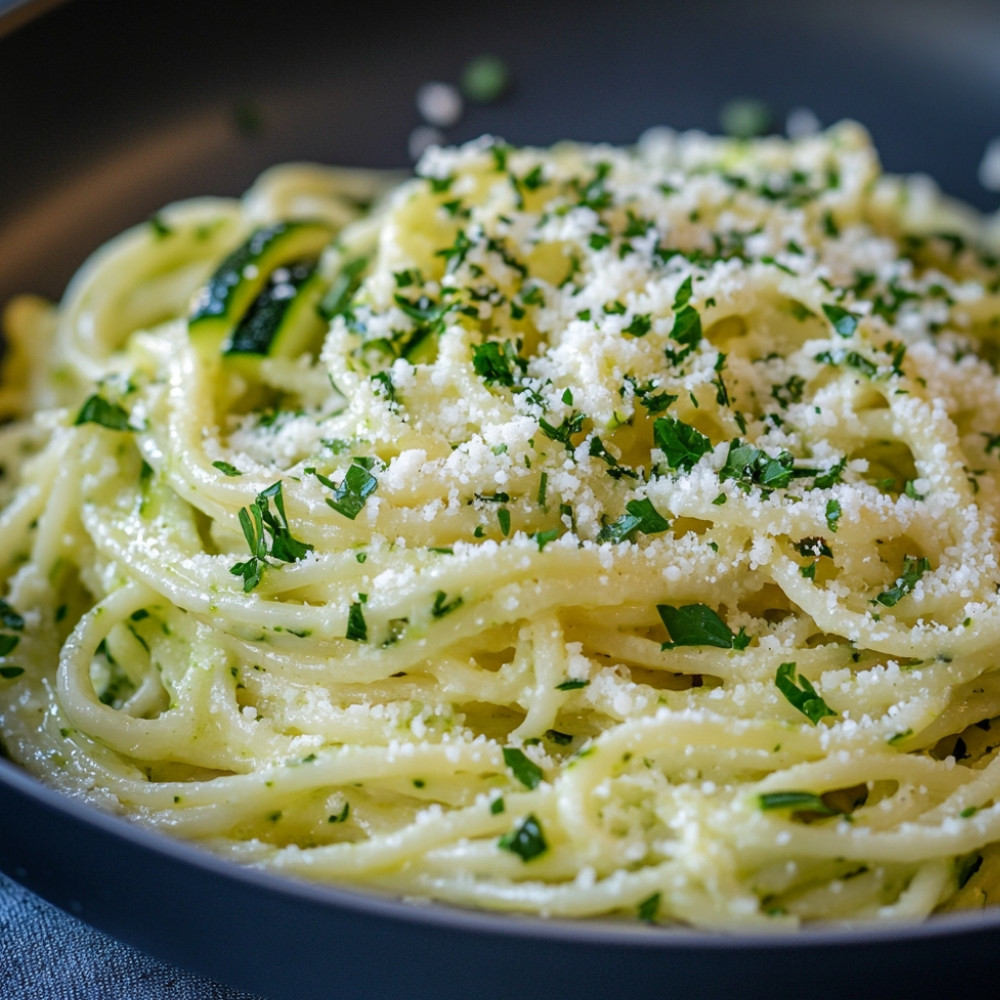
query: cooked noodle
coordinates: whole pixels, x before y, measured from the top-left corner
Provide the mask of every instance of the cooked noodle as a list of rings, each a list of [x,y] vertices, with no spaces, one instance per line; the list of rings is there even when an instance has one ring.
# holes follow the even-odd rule
[[[243,199],[184,201],[109,243],[84,265],[58,307],[24,296],[8,307],[2,438],[0,729],[7,755],[55,787],[236,860],[290,875],[481,907],[577,917],[608,914],[712,928],[793,927],[801,922],[922,917],[940,908],[988,902],[1000,839],[1000,772],[992,721],[1000,712],[997,504],[1000,442],[1000,272],[981,221],[922,182],[884,176],[865,132],[849,123],[817,136],[744,142],[656,131],[630,149],[572,144],[523,150],[492,139],[426,153],[412,179],[294,164],[268,171]]]

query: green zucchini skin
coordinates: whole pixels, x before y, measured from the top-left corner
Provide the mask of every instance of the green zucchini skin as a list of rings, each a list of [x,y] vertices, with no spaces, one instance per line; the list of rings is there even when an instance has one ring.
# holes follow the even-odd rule
[[[290,357],[307,337],[296,338],[289,335],[288,324],[294,316],[305,320],[304,309],[296,308],[295,300],[309,288],[320,253],[334,238],[334,231],[324,223],[294,220],[279,222],[256,230],[224,259],[199,292],[188,320],[189,335],[202,346],[224,354],[274,354],[279,348],[282,355]],[[313,300],[310,312],[318,319]]]
[[[307,349],[313,338],[312,334],[323,328],[316,306],[317,294],[307,295],[310,283],[316,284],[316,261],[303,261],[277,268],[270,276],[268,283],[256,298],[222,346],[223,356],[241,354],[260,355],[295,356]]]

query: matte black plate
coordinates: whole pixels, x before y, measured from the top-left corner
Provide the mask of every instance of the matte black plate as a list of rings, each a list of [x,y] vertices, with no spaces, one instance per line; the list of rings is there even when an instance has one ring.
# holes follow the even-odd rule
[[[486,51],[500,55],[512,69],[513,89],[499,104],[474,107],[445,136],[455,142],[489,131],[515,143],[548,143],[565,138],[628,143],[653,124],[718,130],[720,109],[733,97],[765,100],[780,125],[793,107],[809,108],[825,125],[849,116],[870,128],[888,170],[929,173],[951,194],[992,210],[998,198],[978,185],[977,169],[988,141],[1000,132],[1000,14],[993,0],[860,0],[738,3],[562,0],[486,4],[265,2],[254,0],[74,0],[63,3],[29,1],[0,16],[0,302],[19,290],[57,296],[81,259],[104,240],[177,198],[207,193],[239,195],[262,168],[294,158],[364,166],[408,166],[407,138],[420,121],[413,103],[417,87],[427,80],[455,81],[467,60]],[[450,998],[605,997],[609,989],[638,997],[950,996],[961,983],[989,982],[1000,940],[1000,912],[971,913],[921,926],[736,939],[607,924],[580,925],[469,913],[314,887],[252,873],[65,800],[0,760],[0,869],[72,913],[162,958],[246,989],[279,998]]]

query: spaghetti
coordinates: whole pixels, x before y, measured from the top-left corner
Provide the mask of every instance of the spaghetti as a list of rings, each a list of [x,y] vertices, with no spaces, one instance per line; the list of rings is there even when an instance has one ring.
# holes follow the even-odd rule
[[[810,920],[910,919],[991,899],[1000,829],[998,540],[1000,271],[982,222],[923,182],[884,175],[865,131],[848,122],[815,137],[738,141],[657,130],[629,149],[567,143],[549,149],[513,148],[493,138],[425,153],[412,179],[294,164],[267,171],[244,198],[178,202],[96,252],[56,306],[25,295],[7,308],[0,529],[0,729],[7,754],[49,784],[238,861],[299,877],[481,907],[575,917],[609,914],[710,928],[793,927]]]

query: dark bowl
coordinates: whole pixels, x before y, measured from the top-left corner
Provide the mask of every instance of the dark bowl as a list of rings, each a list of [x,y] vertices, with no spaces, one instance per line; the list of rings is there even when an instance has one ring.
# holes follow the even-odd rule
[[[1000,17],[994,0],[861,0],[735,3],[634,0],[464,5],[437,2],[345,5],[297,0],[172,0],[171,4],[129,0],[0,3],[0,133],[4,138],[0,212],[0,303],[19,290],[58,296],[75,267],[101,242],[173,200],[197,194],[238,195],[263,168],[279,161],[309,159],[349,165],[407,167],[409,133],[420,124],[413,96],[425,80],[455,81],[470,57],[492,52],[507,62],[513,85],[502,101],[470,107],[444,137],[455,142],[489,131],[514,143],[548,143],[565,138],[629,143],[654,124],[718,131],[722,108],[735,97],[763,100],[779,127],[793,108],[807,108],[824,124],[851,117],[869,127],[888,170],[933,175],[946,192],[986,210],[997,206],[997,196],[981,187],[976,174],[988,141],[1000,132]],[[936,918],[920,926],[808,931],[793,937],[713,935],[600,922],[572,923],[481,914],[314,886],[249,871],[69,801],[0,759],[0,869],[69,912],[165,960],[244,989],[278,998],[593,998],[615,991],[637,997],[950,996],[963,986],[990,982],[1000,938],[1000,910]]]

